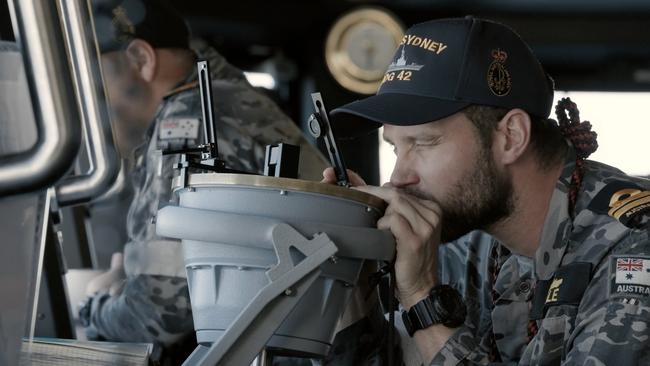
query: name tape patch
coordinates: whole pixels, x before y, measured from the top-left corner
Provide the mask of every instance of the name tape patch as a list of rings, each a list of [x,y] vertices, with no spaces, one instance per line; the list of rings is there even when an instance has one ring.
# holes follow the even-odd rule
[[[532,306],[530,313],[530,319],[537,320],[543,318],[550,307],[561,305],[579,305],[584,293],[591,282],[592,264],[588,262],[574,262],[557,269],[553,276],[547,280],[538,280],[536,286]]]

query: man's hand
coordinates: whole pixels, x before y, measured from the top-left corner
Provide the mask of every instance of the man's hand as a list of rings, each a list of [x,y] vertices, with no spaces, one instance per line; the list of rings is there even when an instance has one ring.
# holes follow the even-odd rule
[[[123,253],[117,252],[112,254],[110,269],[89,281],[86,287],[86,296],[92,296],[97,293],[102,292],[107,292],[112,296],[118,295],[121,291],[126,277],[123,267]]]
[[[337,180],[336,175],[332,167],[327,167],[323,172],[323,180],[321,180],[321,184],[322,183],[336,184]],[[350,181],[350,185],[354,187],[359,186],[365,186],[366,184],[364,180],[355,172],[348,169],[346,169]]]
[[[383,199],[389,204],[384,214],[377,224],[378,229],[389,229],[396,238],[396,253],[395,270],[398,295],[403,307],[408,309],[427,296],[432,287],[437,284],[437,255],[441,229],[440,225],[441,209],[435,202],[414,197],[389,186],[385,185],[384,187],[364,186],[355,188]]]
[[[378,229],[390,229],[396,240],[396,248],[395,271],[398,296],[403,307],[407,310],[429,295],[430,290],[437,284],[437,255],[441,232],[440,220],[441,216],[441,209],[435,202],[418,198],[407,194],[387,184],[382,187],[367,186],[358,174],[348,170],[351,185],[360,191],[374,195],[381,198],[389,204],[384,215],[377,223]],[[416,332],[414,338],[417,348],[426,364],[430,363],[434,356],[451,337],[455,330],[441,324],[437,324]],[[336,177],[332,168],[328,168],[323,173],[323,183],[336,183]]]

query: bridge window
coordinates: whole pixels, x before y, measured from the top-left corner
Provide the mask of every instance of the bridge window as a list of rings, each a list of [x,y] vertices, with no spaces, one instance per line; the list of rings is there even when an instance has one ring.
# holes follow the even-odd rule
[[[647,109],[650,104],[650,92],[556,92],[554,106],[560,98],[569,97],[578,104],[581,119],[590,121],[594,129],[598,134],[599,149],[589,158],[618,168],[631,175],[650,176],[650,114]],[[390,146],[382,140],[380,132],[380,178],[382,183],[388,181],[395,162],[395,157]]]

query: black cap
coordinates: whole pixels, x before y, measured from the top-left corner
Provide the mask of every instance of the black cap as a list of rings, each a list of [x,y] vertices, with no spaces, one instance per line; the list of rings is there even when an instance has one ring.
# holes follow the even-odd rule
[[[503,24],[471,17],[435,20],[417,24],[407,30],[386,72],[376,95],[347,104],[330,112],[333,126],[338,136],[355,136],[379,127],[383,124],[404,126],[423,124],[449,116],[473,104],[509,108],[520,108],[537,117],[545,118],[550,114],[553,98],[553,84],[530,49],[514,31]]]
[[[190,35],[188,26],[178,12],[166,0],[92,0],[93,14],[100,52],[103,53],[125,49],[131,41],[136,38],[145,40],[155,48],[181,48],[188,49]]]

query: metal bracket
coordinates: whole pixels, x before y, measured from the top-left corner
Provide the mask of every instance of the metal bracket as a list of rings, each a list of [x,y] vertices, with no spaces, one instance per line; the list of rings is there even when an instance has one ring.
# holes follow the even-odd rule
[[[337,185],[346,187],[350,187],[349,179],[345,163],[336,143],[336,140],[332,131],[327,111],[325,107],[320,93],[312,93],[311,95],[313,104],[315,111],[310,117],[308,121],[309,131],[313,137],[323,140],[337,179]]]
[[[321,273],[320,266],[337,252],[337,247],[326,234],[316,234],[313,239],[308,240],[288,224],[280,223],[272,229],[272,239],[278,263],[265,273],[271,282],[260,290],[228,328],[218,341],[212,344],[209,350],[205,350],[205,346],[199,346],[182,366],[245,365],[249,365],[305,294]],[[294,266],[290,253],[291,246],[306,256]]]
[[[264,176],[270,176],[292,178],[298,178],[300,154],[300,146],[293,145],[285,143],[266,145],[265,163],[264,166]]]

